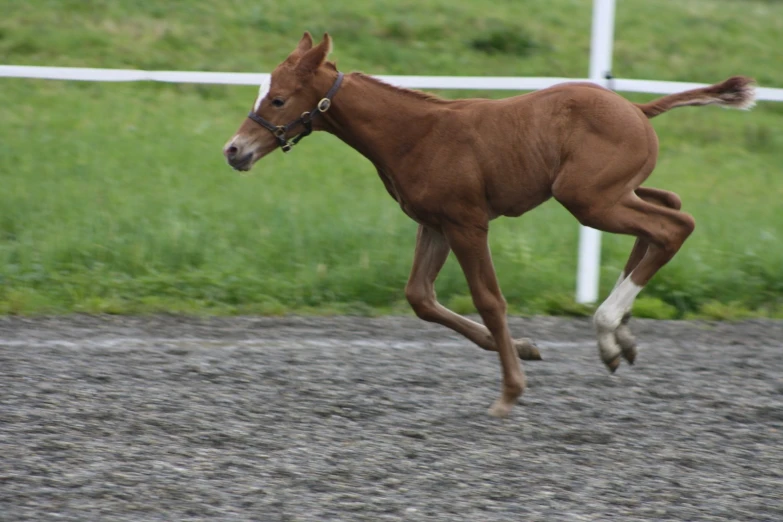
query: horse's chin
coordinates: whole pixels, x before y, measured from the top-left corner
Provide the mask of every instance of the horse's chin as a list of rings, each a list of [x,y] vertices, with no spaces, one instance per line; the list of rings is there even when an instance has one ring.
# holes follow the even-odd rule
[[[261,153],[254,151],[249,153],[238,161],[228,164],[236,171],[243,172],[247,172],[251,170],[258,161],[268,154],[268,152]]]
[[[254,157],[254,153],[252,151],[240,156],[236,156],[234,152],[231,152],[230,157],[228,154],[226,159],[229,166],[236,170],[247,170],[252,166]]]
[[[257,147],[250,151],[239,157],[235,157],[227,161],[229,166],[234,170],[240,172],[249,172],[255,165],[255,164],[278,148],[276,145],[268,148]]]

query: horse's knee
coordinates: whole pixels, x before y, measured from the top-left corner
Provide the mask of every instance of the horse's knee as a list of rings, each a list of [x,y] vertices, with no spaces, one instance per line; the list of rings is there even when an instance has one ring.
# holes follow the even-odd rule
[[[406,298],[414,312],[420,319],[431,322],[433,321],[437,314],[436,302],[434,292],[420,286],[410,285],[405,288],[405,294]]]
[[[494,334],[497,330],[505,325],[505,316],[507,309],[507,304],[505,298],[501,295],[496,295],[488,291],[481,291],[473,295],[473,302],[475,307],[488,329]]]

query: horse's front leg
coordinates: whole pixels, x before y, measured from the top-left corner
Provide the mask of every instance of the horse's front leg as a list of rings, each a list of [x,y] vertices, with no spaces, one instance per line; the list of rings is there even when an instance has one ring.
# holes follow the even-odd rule
[[[502,370],[502,393],[490,409],[490,414],[499,417],[506,417],[525,388],[525,380],[519,360],[515,353],[507,323],[506,312],[507,306],[498,284],[488,244],[488,223],[480,223],[484,226],[450,226],[444,232],[449,245],[454,252],[466,277],[475,306],[492,336],[500,359]]]
[[[419,318],[445,326],[461,334],[485,350],[497,351],[495,341],[489,330],[484,326],[455,313],[437,302],[434,283],[451,250],[442,233],[431,228],[420,225],[418,231],[412,270],[405,290],[408,301]],[[536,346],[528,339],[513,340],[514,347],[519,357],[524,360],[540,360],[541,356]]]

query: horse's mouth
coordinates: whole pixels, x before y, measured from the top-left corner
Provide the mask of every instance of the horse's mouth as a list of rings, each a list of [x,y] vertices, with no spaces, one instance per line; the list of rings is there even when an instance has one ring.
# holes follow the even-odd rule
[[[240,171],[248,171],[252,167],[253,161],[254,152],[250,152],[245,155],[229,162],[230,166],[235,170]]]

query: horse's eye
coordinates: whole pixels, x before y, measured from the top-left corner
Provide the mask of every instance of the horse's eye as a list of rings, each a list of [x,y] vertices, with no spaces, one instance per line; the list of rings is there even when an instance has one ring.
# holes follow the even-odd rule
[[[282,107],[284,104],[285,102],[286,101],[280,98],[274,98],[271,103],[275,107]]]

